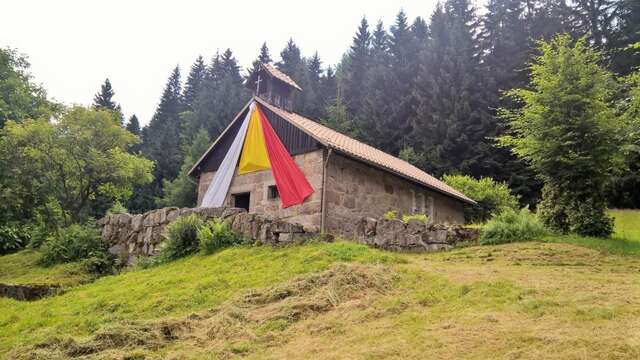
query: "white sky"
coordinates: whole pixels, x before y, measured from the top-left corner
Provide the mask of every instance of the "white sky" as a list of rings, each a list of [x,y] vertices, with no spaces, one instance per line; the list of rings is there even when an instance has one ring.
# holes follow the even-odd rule
[[[324,65],[337,63],[349,45],[361,18],[364,14],[372,27],[381,18],[388,27],[401,7],[412,21],[417,15],[428,19],[437,0],[368,1],[364,0],[287,1],[210,1],[184,0],[180,1],[70,0],[3,0],[0,6],[0,47],[12,47],[28,55],[35,80],[46,88],[50,97],[67,104],[89,105],[106,77],[110,79],[116,93],[115,100],[120,103],[127,118],[134,112],[145,125],[152,116],[170,71],[177,63],[185,80],[190,66],[198,55],[203,55],[208,62],[217,49],[231,48],[242,66],[247,68],[257,55],[260,45],[266,40],[274,59],[279,59],[279,52],[291,36],[301,48],[303,55],[308,56],[317,50]]]

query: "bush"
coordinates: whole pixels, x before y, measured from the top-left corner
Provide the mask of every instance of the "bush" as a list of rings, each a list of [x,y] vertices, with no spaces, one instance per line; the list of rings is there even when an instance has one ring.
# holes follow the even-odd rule
[[[413,220],[417,220],[425,223],[425,225],[428,221],[428,216],[425,214],[414,214],[410,215],[403,215],[402,217],[402,221],[405,223],[409,223],[409,221]]]
[[[124,206],[122,204],[120,201],[117,201],[107,210],[106,215],[119,214],[128,213],[128,209]]]
[[[572,232],[584,236],[607,237],[612,233],[614,224],[613,219],[606,212],[606,200],[602,198],[598,201],[598,196],[594,195],[586,196],[579,196],[566,192],[561,191],[559,188],[551,185],[545,185],[543,189],[543,199],[538,206],[538,212],[543,223],[553,230],[564,233]]]
[[[160,251],[159,257],[161,261],[169,261],[184,257],[190,254],[197,252],[199,247],[198,236],[198,231],[203,227],[204,221],[197,215],[194,214],[186,216],[181,216],[167,226],[164,233],[165,240]]]
[[[395,210],[391,210],[389,211],[388,211],[383,214],[383,218],[386,220],[393,220],[397,219],[398,212]]]
[[[59,263],[63,263],[95,258],[105,259],[109,257],[106,246],[101,240],[99,231],[94,224],[90,223],[85,225],[75,224],[69,226],[61,229],[54,235],[47,238],[41,247],[42,255],[40,262],[44,265],[51,265]]]
[[[507,208],[499,214],[494,216],[483,228],[480,240],[481,244],[499,244],[531,240],[538,238],[546,234],[547,230],[535,214],[531,213],[526,207],[518,211]]]
[[[11,253],[19,250],[25,247],[28,243],[30,238],[29,233],[25,231],[21,228],[16,226],[10,226],[6,225],[4,226],[0,226],[0,255]]]
[[[234,245],[240,243],[242,239],[231,230],[231,227],[228,221],[224,221],[218,218],[216,218],[207,222],[199,230],[197,235],[201,251],[206,254],[210,254],[222,248]]]
[[[481,223],[487,221],[493,215],[501,212],[506,209],[518,210],[518,197],[512,194],[508,186],[504,183],[497,182],[490,178],[485,177],[478,180],[466,175],[444,175],[443,180],[446,184],[463,193],[470,198],[477,202],[477,205],[465,207],[465,221],[469,223]]]

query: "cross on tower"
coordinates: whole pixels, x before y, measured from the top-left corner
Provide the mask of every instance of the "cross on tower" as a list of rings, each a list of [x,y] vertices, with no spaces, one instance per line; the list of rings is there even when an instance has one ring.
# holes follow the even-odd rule
[[[256,83],[255,81],[256,85],[256,95],[259,95],[260,91],[260,84],[262,80],[259,74],[257,77]]]

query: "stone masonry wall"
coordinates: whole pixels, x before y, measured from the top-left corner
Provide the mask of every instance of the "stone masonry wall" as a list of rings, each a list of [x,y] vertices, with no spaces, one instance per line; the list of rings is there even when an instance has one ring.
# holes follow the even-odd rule
[[[296,222],[308,226],[321,227],[321,206],[323,162],[323,150],[317,150],[312,152],[292,156],[314,190],[314,192],[303,204],[292,206],[286,209],[281,208],[280,199],[269,199],[267,195],[269,186],[276,185],[271,170],[266,170],[239,175],[235,175],[232,181],[229,192],[225,201],[226,206],[233,206],[233,194],[250,192],[250,198],[249,213],[264,214],[274,218]],[[214,176],[215,172],[201,173],[198,188],[198,205],[200,204],[205,193]]]
[[[478,239],[479,235],[479,229],[467,228],[460,225],[450,225],[440,224],[428,225],[421,221],[417,220],[412,220],[405,224],[405,223],[398,219],[390,220],[369,218],[365,217],[360,219],[357,223],[355,229],[355,239],[368,245],[383,249],[392,250],[413,250],[428,251],[445,249],[449,249],[455,246],[457,242],[466,241],[473,241]]]
[[[127,256],[129,264],[139,256],[152,256],[157,254],[160,243],[164,240],[163,233],[166,226],[178,217],[193,214],[197,214],[204,219],[219,218],[226,219],[231,222],[232,230],[238,234],[245,236],[265,244],[278,245],[319,236],[315,228],[306,227],[300,224],[271,218],[258,214],[248,214],[244,209],[232,208],[180,208],[170,207],[150,211],[143,214],[117,214],[109,215],[99,220],[98,224],[102,227],[102,239],[109,247],[109,251],[120,256]],[[327,235],[324,240],[332,240]]]
[[[327,178],[326,203],[326,230],[330,233],[340,234],[350,237],[354,234],[356,224],[361,217],[381,218],[386,211],[396,210],[403,214],[422,213],[429,215],[430,223],[439,224],[460,224],[464,223],[463,203],[433,191],[430,191],[397,176],[353,160],[338,154],[333,153],[330,157],[326,174]]]

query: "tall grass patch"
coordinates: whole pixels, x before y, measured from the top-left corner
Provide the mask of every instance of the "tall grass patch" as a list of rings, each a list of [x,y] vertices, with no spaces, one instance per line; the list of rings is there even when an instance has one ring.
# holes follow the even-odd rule
[[[483,244],[500,244],[537,239],[547,234],[547,230],[535,214],[531,213],[528,209],[525,208],[518,211],[511,209],[505,209],[499,214],[493,217],[483,228],[480,242]]]

